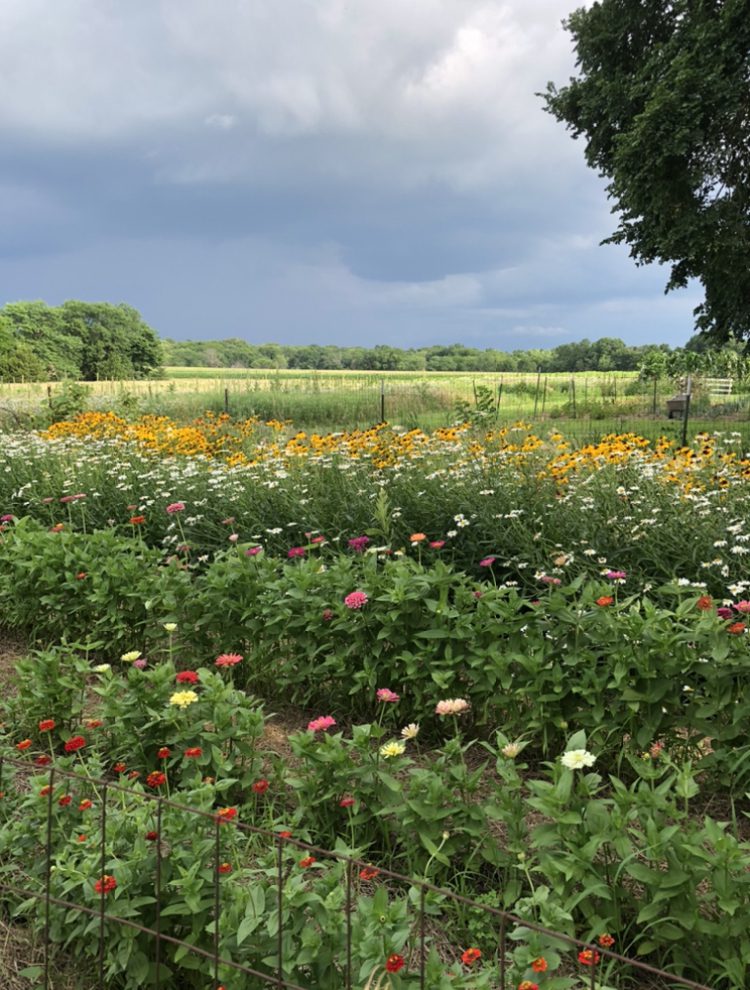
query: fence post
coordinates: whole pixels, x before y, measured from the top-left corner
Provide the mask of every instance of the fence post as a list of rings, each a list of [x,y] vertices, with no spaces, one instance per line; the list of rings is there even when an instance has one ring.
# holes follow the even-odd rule
[[[690,407],[692,387],[692,376],[688,374],[687,378],[683,416],[681,444],[684,448],[687,444],[687,435]]]
[[[576,405],[576,393],[575,378],[574,375],[571,379],[571,391],[572,413],[574,419],[577,418]]]
[[[540,382],[541,374],[541,364],[537,370],[537,376],[535,396],[534,407],[534,417],[536,417],[537,413],[539,397]]]
[[[542,393],[542,398],[541,415],[544,416],[545,408],[546,404],[547,384],[547,376],[545,376],[544,385]]]
[[[657,396],[658,376],[655,376],[654,379],[653,396],[652,411],[652,415],[656,417],[657,407]]]
[[[496,421],[499,417],[499,410],[501,402],[503,387],[503,379],[501,376],[500,384],[499,382],[495,414]]]
[[[385,380],[381,378],[380,385],[380,422],[383,423],[385,422]]]
[[[52,387],[49,383],[47,386],[47,397],[48,405],[51,409],[52,407]]]
[[[228,387],[225,387],[224,392],[224,412],[228,414],[229,408],[229,392]]]

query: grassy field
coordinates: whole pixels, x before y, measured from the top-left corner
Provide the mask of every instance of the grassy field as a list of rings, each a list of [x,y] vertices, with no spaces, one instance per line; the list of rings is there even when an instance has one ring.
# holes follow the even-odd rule
[[[432,428],[481,414],[487,422],[513,422],[522,419],[546,430],[557,428],[584,441],[609,432],[637,431],[649,436],[680,434],[680,422],[666,419],[666,400],[677,391],[674,383],[666,379],[655,383],[640,382],[635,373],[500,374],[465,372],[367,372],[190,368],[170,367],[162,380],[88,382],[90,407],[114,409],[119,412],[165,414],[179,420],[191,420],[206,411],[227,411],[237,418],[256,416],[265,419],[289,420],[306,429],[330,430],[369,426],[383,420],[409,428]],[[693,398],[691,432],[701,429],[746,428],[750,415],[750,395],[715,396],[698,387]],[[7,422],[20,412],[44,417],[50,402],[63,388],[60,383],[0,384],[0,414]]]

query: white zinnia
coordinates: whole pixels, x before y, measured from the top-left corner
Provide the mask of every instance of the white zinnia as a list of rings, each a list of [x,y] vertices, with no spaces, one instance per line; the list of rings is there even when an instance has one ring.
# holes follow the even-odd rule
[[[562,755],[561,760],[562,765],[573,770],[591,766],[594,764],[596,757],[585,749],[567,751]]]

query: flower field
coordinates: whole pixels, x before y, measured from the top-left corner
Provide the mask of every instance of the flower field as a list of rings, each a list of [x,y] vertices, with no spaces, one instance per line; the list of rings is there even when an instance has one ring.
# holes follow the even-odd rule
[[[503,429],[370,430],[308,435],[285,424],[207,415],[186,426],[155,416],[132,421],[99,412],[54,425],[44,433],[7,435],[0,479],[0,616],[35,646],[17,668],[14,694],[3,702],[3,749],[20,767],[4,770],[0,808],[0,867],[12,886],[79,903],[97,914],[100,907],[189,945],[164,942],[156,961],[152,937],[107,921],[104,966],[112,988],[160,986],[246,990],[265,984],[225,964],[215,973],[209,958],[218,944],[223,959],[310,990],[351,986],[384,989],[620,990],[647,985],[616,956],[638,959],[675,975],[650,987],[678,986],[678,977],[721,990],[745,988],[750,968],[749,639],[750,463],[735,434],[702,434],[687,448],[626,433],[576,448],[559,433],[539,437],[523,422]],[[51,905],[48,932],[77,957],[98,960],[98,916]],[[43,900],[2,894],[6,906],[30,924],[44,924]],[[501,943],[493,910],[515,916]],[[44,847],[54,846],[54,872],[46,874]]]

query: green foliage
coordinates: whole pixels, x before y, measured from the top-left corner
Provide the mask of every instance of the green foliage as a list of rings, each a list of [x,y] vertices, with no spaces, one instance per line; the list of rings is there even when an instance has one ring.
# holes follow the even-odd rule
[[[30,380],[81,379],[88,380],[141,378],[158,368],[161,358],[160,341],[135,309],[124,304],[92,303],[69,301],[58,307],[51,307],[40,301],[9,303],[0,310],[0,352],[2,352],[3,332],[12,334],[13,349],[0,360],[0,380],[9,381]]]
[[[700,279],[706,299],[696,310],[697,326],[717,340],[750,337],[750,263],[747,120],[747,82],[750,65],[750,25],[744,0],[722,0],[702,4],[679,0],[673,3],[606,0],[574,11],[566,25],[574,40],[580,75],[559,91],[549,83],[545,108],[586,141],[586,162],[609,179],[608,192],[621,216],[620,225],[608,242],[627,244],[638,263],[665,262],[672,266],[668,289],[688,286],[689,279]]]

